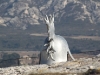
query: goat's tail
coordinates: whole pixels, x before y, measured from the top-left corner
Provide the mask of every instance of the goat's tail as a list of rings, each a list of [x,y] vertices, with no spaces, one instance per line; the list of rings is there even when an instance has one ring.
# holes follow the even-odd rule
[[[75,60],[70,51],[69,49],[68,53],[72,59],[72,60],[76,61]]]

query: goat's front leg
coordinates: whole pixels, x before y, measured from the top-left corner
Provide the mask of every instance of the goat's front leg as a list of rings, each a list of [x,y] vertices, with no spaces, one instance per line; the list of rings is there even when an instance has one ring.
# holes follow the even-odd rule
[[[48,53],[48,60],[50,58],[54,61],[55,61],[53,57],[54,51],[52,50],[51,49]]]
[[[51,48],[53,40],[54,39],[50,39],[47,44],[43,45],[45,46],[49,46],[47,48],[47,54],[48,52]]]
[[[51,47],[50,43],[47,49],[47,53],[48,53]]]
[[[50,51],[50,58],[54,61],[55,61],[53,57],[54,51]]]
[[[47,43],[45,44],[44,45],[44,46],[48,46],[48,43]]]

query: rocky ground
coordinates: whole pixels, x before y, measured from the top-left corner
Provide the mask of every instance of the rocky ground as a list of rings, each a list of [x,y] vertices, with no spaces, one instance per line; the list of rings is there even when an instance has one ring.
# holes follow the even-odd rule
[[[1,68],[0,69],[0,75],[28,75],[39,74],[52,73],[50,74],[55,73],[63,73],[74,74],[78,75],[77,74],[86,72],[90,69],[93,69],[100,70],[100,54],[96,56],[91,58],[80,58],[75,60],[77,61],[71,61],[65,62],[57,63],[50,65],[43,64],[41,65],[26,65],[13,67]]]

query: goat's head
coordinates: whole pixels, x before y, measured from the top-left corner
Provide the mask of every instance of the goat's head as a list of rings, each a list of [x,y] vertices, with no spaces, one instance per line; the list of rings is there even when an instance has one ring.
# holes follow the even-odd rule
[[[47,26],[47,30],[50,31],[48,30],[53,30],[54,28],[54,13],[53,15],[49,15],[48,17],[47,14],[45,19],[44,19]]]

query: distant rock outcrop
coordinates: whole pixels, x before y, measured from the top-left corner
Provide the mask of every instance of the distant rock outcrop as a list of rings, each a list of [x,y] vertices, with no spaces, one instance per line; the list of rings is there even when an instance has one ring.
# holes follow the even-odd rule
[[[72,20],[76,22],[77,21],[81,21],[85,23],[85,21],[94,24],[99,24],[100,22],[100,1],[98,0],[94,1],[96,0],[83,0],[85,1],[81,0],[47,0],[49,1],[41,0],[23,0],[25,1],[21,0],[11,0],[5,1],[7,0],[1,0],[0,3],[0,25],[5,26],[10,26],[8,25],[12,26],[23,29],[23,30],[27,29],[28,25],[37,25],[41,24],[42,21],[43,23],[43,18],[45,14],[49,14],[54,13],[56,18],[59,23],[61,23],[63,21],[65,24],[67,19],[67,21],[69,20],[71,21]]]

